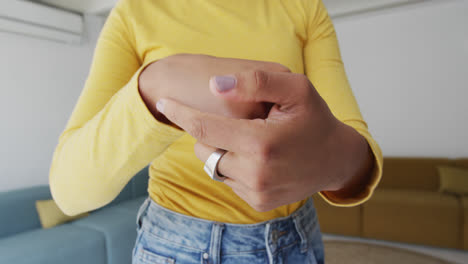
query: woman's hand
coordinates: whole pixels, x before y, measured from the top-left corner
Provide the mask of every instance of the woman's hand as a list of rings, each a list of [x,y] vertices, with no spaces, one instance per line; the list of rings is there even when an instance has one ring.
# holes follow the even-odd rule
[[[374,159],[366,140],[354,129],[336,119],[325,102],[307,78],[300,74],[257,71],[235,73],[236,84],[229,86],[220,85],[211,86],[212,94],[232,102],[269,102],[274,103],[266,119],[240,120],[213,114],[201,112],[173,100],[164,99],[158,102],[158,109],[165,114],[167,118],[181,127],[197,139],[196,154],[204,163],[210,154],[218,148],[229,151],[219,160],[218,173],[228,177],[224,182],[238,195],[258,211],[268,211],[280,206],[304,199],[319,191],[332,191],[336,194],[340,193],[342,197],[351,197],[362,190],[368,182]]]
[[[232,72],[245,71],[256,69],[260,69],[277,72],[289,72],[288,68],[276,63],[247,60],[226,58],[220,58],[204,55],[178,54],[162,59],[151,64],[141,73],[139,82],[140,84],[140,93],[148,108],[157,119],[166,123],[170,123],[165,117],[158,112],[155,106],[156,102],[159,98],[170,98],[199,110],[206,112],[214,113],[235,118],[253,119],[266,117],[268,110],[268,105],[261,102],[239,102],[227,101],[213,95],[209,90],[209,84],[211,76],[228,74]]]

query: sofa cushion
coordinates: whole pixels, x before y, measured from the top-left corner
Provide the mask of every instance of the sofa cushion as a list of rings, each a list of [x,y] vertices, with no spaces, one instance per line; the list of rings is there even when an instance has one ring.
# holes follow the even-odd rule
[[[454,161],[454,165],[456,165],[458,167],[468,168],[468,158],[460,158],[462,159],[457,159]]]
[[[439,190],[442,192],[450,193],[458,195],[468,194],[468,168],[466,169],[457,167],[449,166],[439,166],[438,169],[440,177],[440,186]]]
[[[317,194],[313,195],[313,199],[320,225],[321,231],[325,233],[344,235],[353,236],[361,236],[361,206],[349,207],[338,207],[329,205],[326,201]]]
[[[41,227],[38,215],[35,206],[35,200],[41,200],[50,199],[51,197],[50,191],[48,186],[39,186],[35,187],[3,192],[0,193],[0,238],[6,237],[12,235]]]
[[[462,232],[460,202],[456,197],[435,192],[396,190],[381,189],[375,191],[374,195],[368,202],[363,205],[363,236],[369,238],[373,238],[443,247],[461,248],[460,232]]]
[[[465,196],[461,198],[462,202],[462,206],[463,224],[462,222],[463,228],[463,232],[461,233],[462,237],[461,239],[463,242],[463,248],[464,250],[468,250],[468,196]]]
[[[138,210],[148,196],[140,196],[140,197],[127,201],[121,203],[117,206],[114,207],[115,209],[116,210],[124,212],[129,213],[135,216],[135,220]]]
[[[50,229],[38,229],[31,231],[0,239],[0,263],[29,264],[61,264],[65,263],[70,264],[99,264],[106,263],[106,249],[104,236],[99,232],[87,228],[66,224]]]
[[[148,196],[148,191],[149,171],[149,166],[147,166],[137,173],[132,179],[132,190],[133,196],[131,197],[135,198],[143,196]]]
[[[136,238],[136,213],[139,202],[133,202],[134,209],[133,207],[129,213],[129,207],[122,209],[121,204],[98,211],[85,218],[73,222],[72,225],[83,227],[98,231],[105,236],[107,248],[108,263],[115,264],[126,264],[131,263],[132,257],[132,252]],[[130,201],[124,202],[128,206]]]
[[[384,159],[383,175],[379,186],[386,188],[412,189],[419,190],[438,191],[439,185],[439,178],[437,168],[440,165],[451,165],[452,161],[448,159],[428,158],[404,158],[388,157]]]

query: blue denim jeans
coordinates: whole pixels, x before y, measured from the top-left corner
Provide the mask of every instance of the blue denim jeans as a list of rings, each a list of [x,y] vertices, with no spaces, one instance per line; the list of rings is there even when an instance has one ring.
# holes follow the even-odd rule
[[[324,263],[324,257],[323,244],[315,209],[311,198],[295,212],[288,216],[254,224],[235,224],[215,222],[189,216],[174,212],[155,203],[148,197],[140,208],[137,217],[137,238],[133,253],[133,264],[196,264],[284,264],[307,264]]]

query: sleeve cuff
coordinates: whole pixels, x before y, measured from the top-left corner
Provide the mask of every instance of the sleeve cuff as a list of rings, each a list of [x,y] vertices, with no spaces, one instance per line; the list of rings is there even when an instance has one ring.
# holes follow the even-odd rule
[[[381,179],[383,171],[383,157],[382,152],[378,144],[372,137],[365,127],[361,127],[362,125],[357,126],[351,123],[346,123],[356,129],[356,131],[364,137],[368,143],[372,151],[374,158],[374,166],[370,180],[362,192],[354,197],[343,199],[333,196],[329,193],[325,191],[319,192],[320,196],[328,203],[331,205],[341,207],[351,207],[359,205],[367,201],[372,197],[373,193]]]

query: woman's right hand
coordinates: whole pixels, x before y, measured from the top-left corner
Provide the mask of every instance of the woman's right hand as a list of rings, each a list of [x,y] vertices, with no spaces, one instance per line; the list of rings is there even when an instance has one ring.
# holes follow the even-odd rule
[[[282,72],[289,72],[288,68],[278,63],[226,58],[221,58],[205,55],[177,54],[154,62],[145,68],[140,75],[139,86],[141,96],[148,108],[158,120],[168,124],[172,124],[162,114],[157,111],[156,104],[159,98],[170,98],[205,112],[217,113],[230,117],[252,119],[265,117],[268,112],[268,106],[262,102],[254,103],[250,103],[226,101],[213,95],[209,90],[209,84],[211,76],[220,75],[226,75],[238,72],[254,70],[258,70]]]

